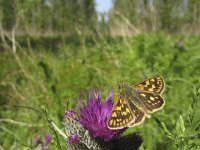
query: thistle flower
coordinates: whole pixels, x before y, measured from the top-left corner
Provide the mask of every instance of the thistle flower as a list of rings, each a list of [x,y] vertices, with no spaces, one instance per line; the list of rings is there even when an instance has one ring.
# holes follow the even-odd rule
[[[39,147],[43,150],[49,150],[50,148],[50,144],[52,140],[52,138],[49,132],[46,132],[45,136],[44,137],[44,141],[41,135],[39,134],[37,134],[34,140],[35,146],[34,144],[35,149],[39,148]]]
[[[69,141],[71,144],[75,144],[79,142],[80,141],[80,137],[78,135],[74,134],[73,134],[69,136]]]
[[[65,119],[65,133],[68,138],[67,142],[69,149],[84,149],[97,150],[101,150],[108,149],[106,150],[122,149],[126,148],[128,150],[137,149],[141,144],[143,140],[139,134],[133,134],[123,137],[120,135],[127,129],[112,130],[107,127],[107,122],[111,114],[112,110],[114,104],[112,100],[114,92],[113,89],[108,96],[105,101],[102,101],[101,94],[95,90],[89,90],[89,98],[87,99],[80,98],[78,102],[82,101],[82,105],[78,107],[76,111],[74,110],[67,110],[64,115]]]
[[[65,111],[64,117],[67,118],[74,118],[74,120],[76,116],[76,112],[75,111],[71,109],[72,110],[69,110]]]
[[[51,143],[52,139],[52,138],[49,132],[46,132],[45,137],[45,145],[49,145]]]
[[[88,130],[86,130],[83,126],[77,119],[78,118],[76,112],[72,110],[67,110],[69,111],[65,111],[64,118],[65,116],[65,131],[64,129],[67,139],[68,150],[69,149],[77,150],[86,149],[100,149],[99,145],[96,142],[90,135]]]
[[[97,91],[93,90],[94,91],[90,91],[89,98],[86,103],[81,107],[80,108],[80,115],[78,119],[78,120],[90,133],[93,137],[99,137],[107,141],[114,139],[119,138],[121,134],[124,130],[112,130],[107,127],[107,123],[112,111],[113,105],[112,97],[113,97],[114,90],[112,90],[108,97],[107,97],[105,102],[101,101],[101,96]]]

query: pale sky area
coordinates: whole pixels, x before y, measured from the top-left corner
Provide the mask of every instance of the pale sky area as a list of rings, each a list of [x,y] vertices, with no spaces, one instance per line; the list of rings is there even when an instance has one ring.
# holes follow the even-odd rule
[[[96,7],[97,11],[102,13],[103,12],[108,12],[108,11],[112,6],[112,0],[96,0]]]

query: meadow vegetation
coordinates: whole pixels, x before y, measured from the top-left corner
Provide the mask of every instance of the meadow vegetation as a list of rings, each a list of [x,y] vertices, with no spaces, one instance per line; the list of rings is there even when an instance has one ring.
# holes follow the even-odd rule
[[[51,149],[65,149],[67,143],[52,127],[49,121],[49,116],[59,128],[63,128],[64,113],[66,109],[75,108],[74,98],[94,87],[103,90],[103,98],[113,88],[118,89],[117,82],[124,82],[128,84],[135,83],[148,78],[159,75],[163,76],[166,85],[163,94],[166,103],[163,109],[155,113],[141,125],[128,129],[126,133],[139,132],[144,139],[141,149],[147,149],[151,150],[158,149],[188,149],[200,149],[200,35],[200,0],[167,0],[163,1],[147,0],[112,0],[112,8],[105,13],[96,11],[96,0],[0,0],[0,7],[0,149],[33,149],[35,145],[34,141],[39,133],[43,138],[47,130],[52,136]]]
[[[67,40],[63,36],[63,40],[58,42],[54,39],[50,39],[50,43],[46,45],[41,42],[38,47],[33,49],[34,44],[34,40],[30,38],[29,47],[18,46],[16,50],[12,48],[5,48],[0,51],[0,62],[1,66],[0,79],[0,140],[0,145],[7,150],[14,146],[27,149],[31,147],[33,139],[38,133],[43,134],[49,130],[53,137],[53,141],[51,145],[53,149],[57,147],[56,136],[45,116],[44,109],[45,107],[49,114],[57,125],[62,128],[64,111],[68,108],[75,108],[73,98],[78,97],[81,91],[94,87],[102,89],[105,97],[107,92],[113,87],[117,88],[117,83],[121,81],[128,83],[134,83],[147,78],[158,75],[162,75],[166,83],[166,87],[163,94],[166,104],[162,110],[153,114],[151,118],[146,120],[142,125],[130,129],[125,133],[136,132],[140,132],[145,141],[139,149],[198,149],[200,144],[200,108],[200,94],[199,85],[200,65],[200,38],[197,36],[186,36],[168,35],[162,33],[158,34],[140,34],[130,37],[125,37],[97,39],[78,39],[76,44]],[[58,134],[61,145],[64,147],[65,143]],[[55,46],[52,51],[50,45]],[[23,45],[23,39],[22,42],[18,45]],[[66,104],[69,99],[69,105]]]

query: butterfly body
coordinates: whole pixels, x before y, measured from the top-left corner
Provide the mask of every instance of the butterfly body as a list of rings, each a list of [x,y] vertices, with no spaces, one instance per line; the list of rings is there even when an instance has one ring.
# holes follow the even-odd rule
[[[120,83],[119,86],[119,94],[117,94],[116,98],[118,101],[114,108],[113,109],[110,117],[108,123],[108,128],[113,129],[121,129],[125,127],[132,127],[140,124],[144,121],[145,117],[150,117],[150,114],[160,109],[164,106],[165,102],[163,98],[160,95],[164,89],[164,81],[162,77],[154,77],[137,84],[127,85],[124,83]]]

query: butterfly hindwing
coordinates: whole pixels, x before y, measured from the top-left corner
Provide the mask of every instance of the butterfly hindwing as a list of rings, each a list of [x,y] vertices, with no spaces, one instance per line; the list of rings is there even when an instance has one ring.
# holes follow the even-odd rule
[[[164,81],[162,77],[160,76],[156,77],[154,77],[144,81],[137,84],[132,84],[131,86],[134,90],[141,91],[145,92],[154,93],[160,94],[164,89]]]
[[[119,129],[123,128],[127,126],[133,122],[135,121],[135,117],[131,108],[129,104],[129,101],[127,97],[121,95],[117,96],[117,98],[118,99],[117,103],[114,107],[112,111],[111,115],[108,122],[108,127],[111,129]]]
[[[130,125],[132,128],[133,126],[141,124],[144,120],[145,118],[145,113],[140,109],[133,103],[131,101],[130,106],[133,111],[135,117],[135,121],[131,123],[133,124]]]
[[[143,92],[139,92],[137,95],[138,98],[146,108],[150,114],[151,113],[152,113],[156,111],[161,109],[164,106],[165,102],[163,98],[159,95],[158,95],[151,93]]]

